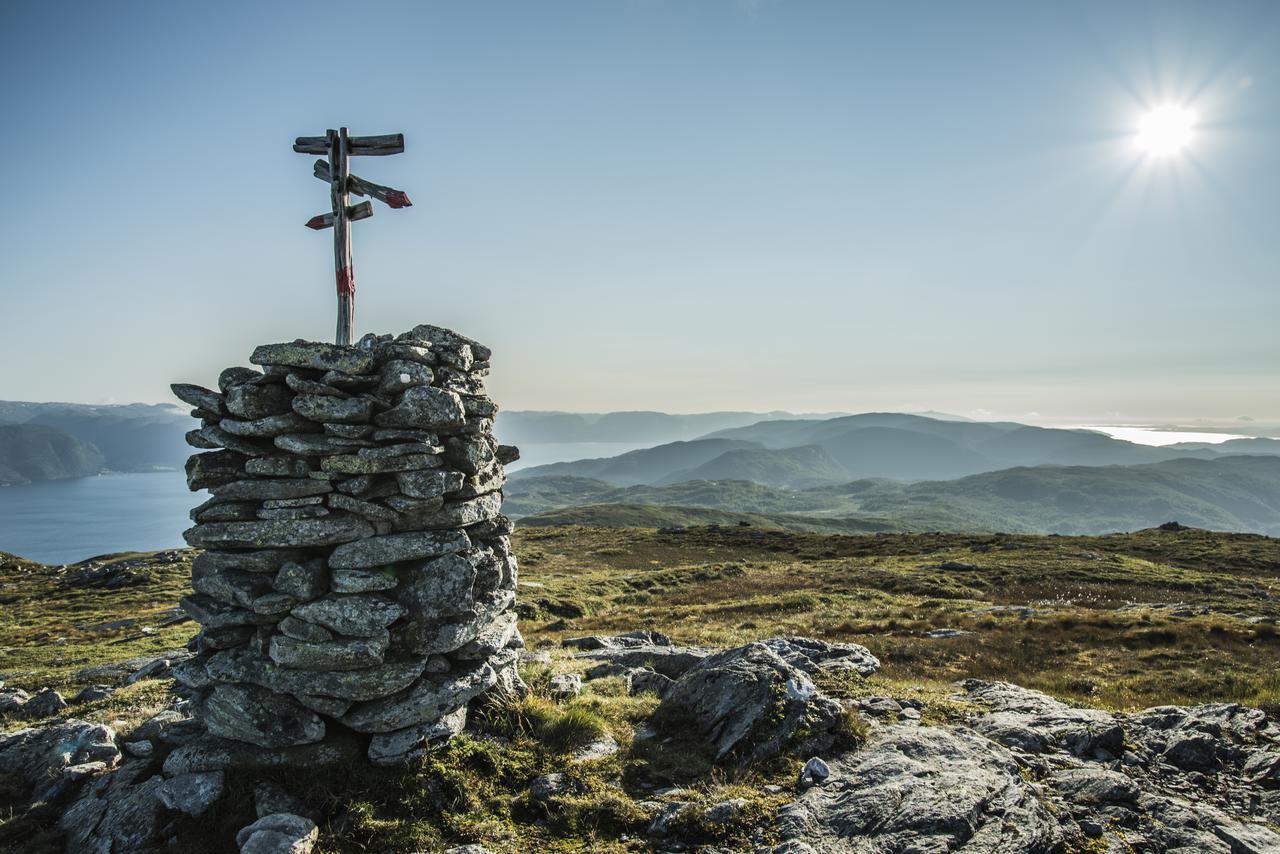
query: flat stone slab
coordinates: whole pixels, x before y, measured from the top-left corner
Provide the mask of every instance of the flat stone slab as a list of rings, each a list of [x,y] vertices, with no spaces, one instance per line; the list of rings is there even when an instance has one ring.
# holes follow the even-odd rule
[[[379,666],[349,671],[302,671],[281,667],[268,659],[255,655],[243,647],[215,653],[206,664],[207,673],[213,680],[229,682],[250,682],[280,693],[299,695],[313,695],[360,701],[369,701],[395,694],[411,685],[423,672],[426,666],[425,659],[386,663]]]
[[[286,747],[317,742],[323,739],[326,731],[325,723],[317,714],[288,697],[255,685],[233,684],[219,684],[204,701],[200,717],[212,735],[268,748]]]
[[[265,520],[241,522],[223,522],[199,524],[185,531],[183,537],[189,545],[199,548],[285,548],[332,545],[346,543],[374,535],[374,528],[358,517],[335,515],[326,518],[297,520]]]
[[[356,637],[370,637],[382,635],[387,627],[405,612],[399,604],[379,594],[338,594],[307,602],[292,609],[291,613],[296,618],[320,625],[336,633]]]
[[[374,421],[379,427],[423,429],[427,430],[460,428],[465,422],[465,412],[460,398],[456,393],[431,386],[415,386],[405,390],[400,402],[393,408],[374,417]]]
[[[230,500],[279,500],[322,495],[331,492],[332,488],[327,482],[305,478],[292,479],[288,478],[259,478],[239,480],[211,487],[210,492],[220,498]]]
[[[375,733],[386,733],[437,720],[446,714],[463,706],[495,684],[498,675],[491,666],[485,661],[468,670],[438,675],[430,674],[422,678],[410,688],[392,697],[356,704],[340,721],[358,732]]]
[[[349,374],[364,374],[373,370],[375,363],[373,354],[363,349],[314,342],[297,341],[290,343],[270,344],[257,346],[250,358],[250,362],[257,365],[274,365],[326,371],[334,370]]]
[[[337,547],[329,557],[330,569],[368,569],[398,562],[431,558],[463,551],[472,546],[466,534],[460,531],[440,532],[420,531],[368,537]]]
[[[330,738],[324,742],[288,748],[265,749],[255,746],[206,735],[174,750],[165,760],[163,770],[166,776],[230,769],[259,769],[304,768],[347,766],[361,758],[363,752],[353,739]]]

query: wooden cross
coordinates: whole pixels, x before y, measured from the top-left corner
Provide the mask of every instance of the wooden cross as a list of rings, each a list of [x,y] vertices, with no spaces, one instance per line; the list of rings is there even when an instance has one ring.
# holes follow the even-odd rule
[[[345,127],[338,130],[328,129],[324,137],[297,137],[293,149],[297,153],[327,155],[327,160],[317,160],[314,165],[314,176],[330,184],[332,211],[314,217],[306,223],[307,227],[317,230],[333,227],[334,231],[335,269],[338,301],[336,344],[351,346],[354,341],[354,301],[355,285],[353,268],[350,223],[373,215],[372,203],[368,201],[349,206],[350,194],[375,198],[393,208],[412,206],[405,192],[368,182],[349,173],[349,157],[363,155],[392,155],[404,152],[404,134],[357,137],[349,136]]]

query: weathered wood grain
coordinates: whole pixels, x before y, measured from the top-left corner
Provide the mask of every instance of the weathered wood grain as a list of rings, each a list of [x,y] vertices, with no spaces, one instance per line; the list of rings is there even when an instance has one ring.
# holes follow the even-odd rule
[[[357,221],[371,217],[374,212],[371,202],[367,201],[348,207],[347,215],[348,221]],[[336,218],[333,212],[318,215],[307,221],[306,226],[315,230],[321,230],[334,227]]]
[[[404,151],[404,134],[392,134],[357,137],[348,137],[349,147],[348,156],[382,156],[398,154]],[[327,137],[297,137],[293,148],[294,152],[308,154],[327,154]]]
[[[413,206],[405,192],[371,182],[354,175],[349,175],[347,187],[348,191],[356,195],[374,198],[395,209]],[[331,179],[327,160],[316,160],[313,171],[315,177],[328,183]]]

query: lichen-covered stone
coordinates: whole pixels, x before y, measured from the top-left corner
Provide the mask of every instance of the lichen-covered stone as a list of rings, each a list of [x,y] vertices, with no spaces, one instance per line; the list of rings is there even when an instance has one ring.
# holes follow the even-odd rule
[[[393,731],[436,720],[449,711],[464,705],[493,685],[496,680],[496,672],[488,663],[479,663],[472,668],[441,675],[423,676],[416,684],[393,697],[357,704],[341,719],[344,724],[359,732],[376,733]]]
[[[313,342],[297,341],[290,343],[262,345],[257,347],[250,358],[251,363],[259,365],[275,365],[325,371],[335,370],[350,374],[364,374],[373,369],[375,363],[372,354],[361,349]]]
[[[464,551],[471,546],[467,535],[460,531],[439,532],[419,531],[364,538],[336,548],[329,558],[329,566],[333,569],[365,569],[399,562],[416,560]]]
[[[232,683],[249,682],[283,694],[308,694],[360,701],[368,701],[395,694],[414,682],[424,671],[426,662],[422,659],[388,662],[379,666],[349,671],[331,671],[315,672],[294,670],[278,666],[267,658],[255,655],[245,648],[216,652],[204,666],[212,680]]]
[[[272,748],[314,743],[321,740],[325,733],[325,724],[317,714],[285,696],[253,685],[231,684],[219,684],[202,703],[201,716],[212,735]]]
[[[270,479],[246,479],[218,485],[209,490],[220,498],[230,500],[246,499],[259,501],[273,499],[283,499],[322,495],[332,491],[332,487],[327,483],[307,478],[274,478]]]
[[[395,602],[383,596],[375,594],[355,594],[351,595],[332,595],[297,606],[291,613],[297,618],[321,625],[338,634],[361,637],[369,637],[381,635],[389,625],[402,615],[404,609]]]
[[[382,457],[370,457],[349,454],[325,456],[320,463],[322,471],[346,474],[363,475],[438,468],[444,465],[444,460],[435,454],[410,454]]]
[[[460,427],[466,420],[460,397],[456,393],[431,386],[416,386],[406,390],[395,407],[374,417],[374,423],[381,427],[441,430]]]
[[[389,636],[384,629],[380,636],[340,639],[321,642],[299,640],[282,634],[271,638],[269,650],[270,658],[281,666],[303,670],[324,670],[331,671],[354,670],[371,667],[381,664],[389,642]]]
[[[188,468],[190,486],[211,489],[213,497],[193,510],[187,542],[206,550],[193,562],[193,589],[183,605],[201,624],[192,659],[173,668],[174,679],[194,697],[192,710],[223,738],[165,762],[167,774],[190,774],[258,760],[236,744],[275,744],[260,757],[282,757],[272,768],[339,755],[352,734],[345,727],[325,728],[325,718],[386,735],[375,738],[367,757],[375,763],[403,763],[461,727],[469,700],[484,692],[517,696],[526,691],[515,669],[521,644],[513,610],[516,568],[509,546],[510,522],[500,515],[504,460],[514,459],[514,449],[499,448],[491,433],[497,407],[484,394],[481,378],[489,372],[489,349],[440,327],[421,326],[397,339],[367,334],[355,348],[301,341],[260,346],[251,359],[265,369],[230,368],[219,377],[219,392],[193,387],[180,389],[202,426],[188,435],[188,443],[214,452],[193,457]]]
[[[356,517],[335,515],[325,519],[303,520],[262,520],[251,522],[232,522],[199,524],[183,533],[184,538],[189,545],[200,548],[283,548],[332,545],[354,541],[373,535],[373,528],[365,521]]]
[[[293,398],[292,406],[295,413],[313,422],[367,423],[372,415],[374,402],[371,398],[359,397],[346,399],[325,395],[300,394]]]
[[[226,410],[242,419],[255,420],[285,414],[290,411],[290,400],[292,396],[288,389],[280,385],[252,383],[235,386],[228,391],[225,401]]]

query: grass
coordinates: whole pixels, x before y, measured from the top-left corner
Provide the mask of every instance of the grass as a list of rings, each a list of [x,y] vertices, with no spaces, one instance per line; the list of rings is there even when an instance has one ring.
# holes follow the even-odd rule
[[[1280,610],[1280,540],[1194,531],[1150,531],[1100,537],[931,534],[825,535],[736,527],[661,533],[651,529],[537,528],[517,531],[514,544],[521,561],[521,628],[529,646],[552,651],[550,664],[525,667],[531,697],[479,710],[472,730],[403,772],[297,773],[277,778],[324,818],[319,851],[425,850],[477,841],[496,851],[644,851],[644,831],[657,811],[676,798],[691,804],[672,820],[683,841],[735,850],[769,842],[748,837],[789,795],[802,757],[786,756],[738,770],[716,765],[688,719],[646,695],[631,697],[617,677],[588,681],[581,696],[559,704],[549,697],[550,677],[587,666],[558,644],[567,637],[639,629],[658,629],[684,644],[723,646],[776,635],[798,634],[866,644],[885,664],[877,676],[825,675],[818,680],[826,693],[845,700],[878,695],[917,700],[926,724],[961,720],[971,709],[952,684],[965,676],[1013,681],[1079,703],[1125,711],[1159,704],[1236,700],[1280,713],[1280,638],[1274,626],[1247,621]],[[67,571],[0,556],[0,679],[32,691],[50,684],[68,695],[94,680],[80,674],[84,668],[182,646],[195,625],[163,625],[188,583],[190,552],[173,564],[127,554],[107,559],[140,562],[152,576],[146,584],[116,590],[80,589],[64,584]],[[168,703],[167,682],[144,680],[73,712],[126,733]],[[251,821],[253,779],[231,779],[228,799],[189,828],[195,852],[227,850],[236,829]],[[578,784],[572,792],[539,803],[527,795],[532,779],[563,770]],[[619,741],[620,752],[602,760],[574,764],[571,751],[607,734]],[[853,747],[866,737],[866,723],[850,712],[840,726],[841,743]],[[22,826],[0,792],[0,840]],[[933,628],[958,628],[975,634],[947,640],[924,637]],[[710,807],[728,800],[738,808],[712,816]],[[653,793],[670,785],[682,790],[668,797]],[[0,730],[26,724],[0,720]],[[1181,602],[1196,606],[1179,617]]]

